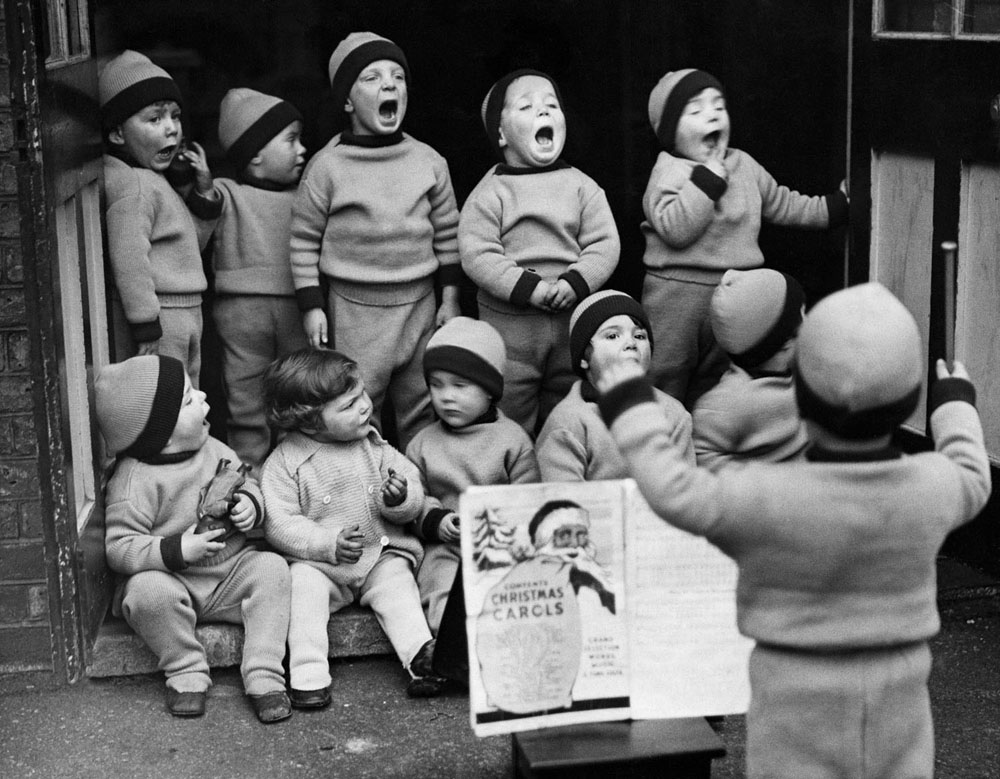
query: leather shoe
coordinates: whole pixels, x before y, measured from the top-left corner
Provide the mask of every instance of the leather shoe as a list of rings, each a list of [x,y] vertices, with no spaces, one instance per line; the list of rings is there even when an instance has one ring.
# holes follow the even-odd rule
[[[289,696],[282,690],[259,695],[253,695],[249,696],[258,720],[262,723],[267,724],[282,721],[291,717],[292,711]]]
[[[204,715],[207,695],[205,691],[191,692],[182,692],[166,687],[166,704],[169,711],[175,717],[196,717]]]
[[[324,708],[330,705],[332,699],[329,687],[312,690],[301,690],[290,688],[290,702],[292,707],[303,709],[315,709]]]

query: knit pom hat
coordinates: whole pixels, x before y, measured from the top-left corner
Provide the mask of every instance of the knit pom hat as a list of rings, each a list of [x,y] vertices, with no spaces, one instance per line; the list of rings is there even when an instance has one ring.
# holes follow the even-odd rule
[[[644,327],[648,336],[651,350],[653,345],[652,329],[647,314],[639,303],[633,298],[625,293],[613,290],[605,290],[590,295],[578,304],[570,318],[570,353],[573,371],[582,377],[586,378],[586,370],[580,366],[586,349],[594,335],[605,321],[616,315],[628,315]]]
[[[503,158],[502,150],[500,146],[500,117],[505,103],[507,90],[512,83],[521,77],[534,75],[546,79],[552,86],[560,105],[564,105],[558,86],[552,77],[541,71],[526,68],[513,71],[496,81],[487,93],[481,105],[481,116],[491,147]]]
[[[106,64],[99,74],[98,83],[99,100],[102,116],[102,123],[105,129],[116,127],[141,109],[156,102],[170,100],[182,104],[179,88],[168,72],[156,65],[147,57],[133,50],[126,50]]]
[[[100,370],[95,380],[95,401],[98,424],[107,444],[109,452],[113,454],[144,458],[157,454],[165,447],[175,427],[182,402],[185,384],[185,370],[182,363],[175,358],[156,355],[145,355],[130,358],[122,362],[107,365]]]
[[[280,132],[293,122],[302,120],[301,114],[291,103],[249,88],[234,88],[229,90],[221,101],[218,134],[223,150],[237,171],[243,171],[255,155]]]
[[[334,106],[338,111],[342,109],[358,76],[367,65],[378,60],[385,59],[393,61],[401,65],[409,79],[409,70],[406,58],[402,50],[392,41],[370,32],[356,32],[350,34],[338,44],[331,56],[328,68]]]
[[[772,269],[758,268],[746,271],[731,269],[724,274],[710,301],[710,320],[716,340],[722,349],[728,353],[732,361],[741,368],[750,369],[762,363],[777,353],[788,340],[795,335],[801,323],[805,294],[796,279]]]
[[[796,356],[796,389],[801,415],[843,438],[858,440],[878,437],[891,432],[910,415],[918,402],[924,373],[920,333],[912,315],[890,291],[879,283],[866,283],[833,293],[819,302],[805,318],[799,332]]]
[[[724,93],[722,86],[716,78],[704,71],[693,69],[682,70],[669,72],[663,76],[651,91],[648,103],[648,114],[650,123],[657,138],[666,152],[674,151],[677,123],[688,101],[706,88],[713,87]]]
[[[433,334],[426,346],[423,359],[424,375],[428,378],[432,370],[445,370],[463,377],[481,386],[495,402],[503,396],[506,350],[502,336],[494,327],[486,322],[462,316],[451,319]]]

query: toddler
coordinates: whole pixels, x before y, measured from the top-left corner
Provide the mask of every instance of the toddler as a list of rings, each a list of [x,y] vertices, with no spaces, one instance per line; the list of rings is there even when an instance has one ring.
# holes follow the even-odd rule
[[[859,776],[932,777],[934,766],[933,730],[927,681],[932,666],[928,641],[939,629],[935,580],[936,557],[947,535],[978,514],[991,492],[989,461],[967,371],[957,362],[952,371],[939,359],[929,405],[936,450],[907,456],[892,447],[892,433],[915,409],[921,393],[924,352],[916,323],[901,303],[882,285],[870,283],[839,291],[820,301],[805,318],[799,332],[794,373],[799,406],[812,440],[804,462],[751,463],[714,474],[683,462],[672,445],[648,384],[637,367],[623,362],[608,366],[596,377],[602,413],[649,505],[669,523],[706,538],[738,563],[737,618],[741,632],[756,642],[750,658],[751,701],[747,717],[747,777]]]
[[[178,87],[167,72],[136,51],[127,50],[110,61],[100,72],[98,86],[105,149],[104,160],[107,235],[109,260],[131,338],[139,355],[160,354],[180,358],[196,388],[200,376],[202,320],[202,295],[207,286],[200,253],[209,240],[209,230],[197,228],[192,213],[209,220],[218,216],[222,204],[214,193],[204,150],[196,143],[184,149],[181,119],[181,97]],[[173,188],[165,175],[178,157],[192,167],[196,181],[185,199]]]
[[[649,367],[653,348],[650,323],[641,305],[627,294],[612,289],[592,294],[577,306],[570,320],[569,335],[572,366],[579,378],[548,418],[538,437],[537,454],[543,482],[608,480],[627,478],[626,464],[600,416],[597,404],[598,396],[593,384],[595,364],[618,358],[632,361],[646,373]],[[670,439],[688,462],[694,463],[691,416],[679,401],[656,389],[655,396],[667,425]]]
[[[533,483],[540,479],[532,443],[526,432],[495,407],[504,392],[505,345],[501,336],[489,323],[458,316],[439,329],[428,343],[423,362],[432,402],[438,421],[420,431],[407,449],[407,457],[415,463],[420,472],[427,497],[422,515],[417,522],[417,532],[426,542],[425,556],[416,578],[431,632],[436,635],[461,560],[457,509],[459,497],[468,486]]]
[[[726,270],[710,302],[710,319],[716,342],[728,355],[731,364],[718,383],[699,398],[692,413],[694,429],[694,445],[698,464],[716,471],[728,463],[754,459],[781,461],[802,456],[808,442],[805,426],[799,415],[791,372],[796,336],[804,314],[805,294],[796,279],[771,269],[759,268],[746,271]]]
[[[382,403],[388,393],[395,410],[399,443],[403,449],[415,433],[433,419],[421,365],[424,347],[434,328],[459,313],[458,288],[461,278],[456,239],[458,212],[447,163],[435,150],[401,131],[408,100],[408,64],[402,51],[393,42],[369,32],[351,34],[335,48],[328,65],[334,103],[346,111],[351,128],[335,136],[308,164],[295,200],[291,229],[291,259],[293,279],[307,337],[313,346],[329,344],[344,353],[366,355],[360,364],[361,377],[374,402],[374,424],[380,424]],[[435,303],[435,277],[441,289],[441,307]],[[326,299],[321,282],[330,282]]]
[[[106,487],[106,555],[109,566],[122,576],[113,606],[152,650],[166,676],[166,700],[169,713],[179,717],[201,716],[205,710],[206,692],[211,683],[207,654],[195,634],[195,623],[214,620],[244,625],[245,633],[241,670],[244,686],[259,720],[266,724],[291,717],[282,664],[289,618],[289,571],[282,557],[247,546],[245,533],[262,521],[261,490],[253,480],[225,466],[239,463],[235,452],[209,434],[205,394],[194,388],[179,359],[159,355],[143,355],[103,367],[95,379],[96,417],[109,453],[117,456],[116,467]],[[203,515],[217,517],[220,527],[200,532],[199,521]],[[212,488],[220,477],[234,477],[218,496]],[[220,508],[206,498],[222,502],[221,512],[207,510]]]
[[[730,268],[744,270],[762,266],[763,257],[757,242],[762,219],[778,225],[823,229],[846,221],[847,199],[844,187],[827,196],[808,197],[782,186],[747,153],[729,147],[730,122],[722,87],[714,77],[700,70],[687,69],[667,73],[652,90],[648,103],[649,121],[663,149],[658,155],[643,197],[644,220],[640,226],[647,242],[643,259],[646,271],[641,299],[653,323],[658,350],[650,371],[655,385],[692,408],[698,396],[715,384],[727,366],[725,356],[714,341],[708,317],[709,301],[724,271]]]
[[[355,362],[336,351],[306,347],[277,360],[265,372],[264,383],[269,423],[287,434],[265,462],[262,482],[266,511],[265,534],[269,543],[289,559],[291,576],[291,613],[288,637],[291,705],[301,708],[321,708],[330,704],[328,615],[356,601],[372,609],[411,679],[407,692],[414,697],[436,694],[439,688],[430,673],[434,643],[423,614],[414,574],[422,559],[422,545],[407,527],[420,516],[425,499],[418,470],[402,454],[385,442],[371,424],[373,406]]]
[[[221,102],[218,131],[221,144],[236,173],[236,179],[220,178],[213,183],[222,203],[221,215],[214,227],[213,261],[215,293],[213,316],[222,348],[222,370],[228,405],[228,442],[244,461],[259,469],[270,450],[271,438],[265,415],[262,384],[263,372],[275,358],[307,345],[296,302],[289,260],[289,230],[295,189],[303,168],[305,149],[301,143],[302,121],[298,110],[288,102],[251,89],[237,88],[228,91]]]
[[[555,404],[564,397],[574,380],[569,361],[568,324],[574,305],[605,283],[619,263],[620,239],[605,193],[590,177],[559,159],[566,139],[566,123],[557,86],[549,76],[534,70],[517,70],[499,79],[487,93],[481,112],[487,136],[503,161],[488,171],[464,204],[459,223],[459,248],[463,270],[478,285],[479,316],[503,334],[508,354],[502,410],[534,436]]]

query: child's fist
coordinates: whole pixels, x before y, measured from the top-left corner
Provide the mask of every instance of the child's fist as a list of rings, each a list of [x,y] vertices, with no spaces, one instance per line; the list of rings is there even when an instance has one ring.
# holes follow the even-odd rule
[[[548,302],[552,295],[552,285],[542,279],[535,287],[529,299],[529,304],[534,307],[543,310],[549,310],[549,306]]]
[[[328,338],[327,330],[328,322],[325,311],[320,308],[313,308],[303,314],[303,327],[309,343],[314,348],[326,347]]]
[[[566,279],[560,279],[552,285],[552,291],[548,305],[553,310],[560,311],[568,309],[573,307],[577,301],[577,294]]]
[[[257,515],[257,511],[254,503],[246,493],[236,493],[236,502],[230,510],[229,515],[237,529],[245,533],[254,527]]]
[[[225,532],[225,528],[218,528],[199,534],[195,533],[196,525],[192,525],[184,533],[181,538],[181,553],[185,563],[191,564],[200,561],[217,553],[225,547],[225,543],[214,540]]]
[[[399,475],[393,468],[388,469],[388,477],[383,484],[381,492],[383,503],[389,507],[394,507],[403,503],[407,496],[407,481],[405,477]]]
[[[446,543],[458,542],[460,539],[459,518],[456,513],[451,512],[443,518],[438,528],[438,532],[439,540]]]
[[[588,370],[593,379],[594,386],[600,394],[605,394],[618,385],[632,379],[644,376],[645,372],[642,366],[634,360],[619,354],[611,356],[606,359],[591,360]]]
[[[360,530],[360,525],[357,524],[349,528],[342,529],[338,535],[336,545],[336,561],[341,564],[352,564],[358,562],[361,557],[363,549],[363,541],[364,537]]]

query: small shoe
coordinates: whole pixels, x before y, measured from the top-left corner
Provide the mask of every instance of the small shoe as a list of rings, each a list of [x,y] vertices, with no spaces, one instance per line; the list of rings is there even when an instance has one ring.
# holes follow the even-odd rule
[[[434,651],[436,644],[436,640],[432,638],[423,645],[421,647],[413,658],[410,663],[409,670],[414,677],[429,677],[434,675],[433,664]]]
[[[249,695],[256,716],[261,723],[268,724],[282,721],[291,717],[292,713],[291,703],[287,694],[282,690],[259,695]]]
[[[191,692],[182,692],[166,687],[166,704],[169,711],[175,717],[196,717],[204,715],[207,695],[205,691]]]
[[[317,709],[324,708],[330,705],[332,699],[329,686],[314,690],[301,690],[290,688],[290,702],[292,707],[302,709]]]
[[[415,698],[426,698],[439,697],[448,685],[448,680],[442,677],[434,676],[417,676],[410,679],[406,690],[408,697]]]

